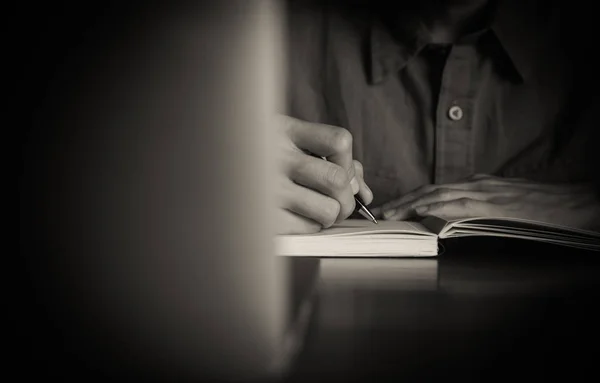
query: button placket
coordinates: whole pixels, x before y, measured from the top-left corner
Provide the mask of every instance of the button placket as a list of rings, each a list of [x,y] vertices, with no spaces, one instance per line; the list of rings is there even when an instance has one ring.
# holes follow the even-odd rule
[[[459,45],[452,48],[444,69],[437,110],[436,135],[435,183],[444,183],[453,182],[470,172],[471,163],[470,158],[470,119],[467,115],[471,107],[469,99],[473,85],[470,71],[474,69],[471,64],[472,54],[472,47]]]

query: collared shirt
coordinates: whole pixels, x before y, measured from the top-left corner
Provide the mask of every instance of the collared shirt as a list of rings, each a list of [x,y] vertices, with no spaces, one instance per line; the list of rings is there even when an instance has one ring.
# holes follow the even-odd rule
[[[596,158],[593,143],[598,142],[597,78],[592,71],[599,61],[591,56],[592,47],[585,44],[586,34],[593,30],[575,8],[554,7],[547,1],[501,0],[494,9],[487,27],[471,33],[449,46],[434,46],[416,17],[382,17],[379,13],[357,12],[350,7],[290,7],[288,60],[288,115],[308,121],[343,126],[353,134],[354,157],[363,163],[366,181],[374,193],[376,206],[425,184],[456,182],[476,172],[554,182],[592,181],[597,175],[592,165]],[[579,21],[580,25],[572,27],[568,21]]]

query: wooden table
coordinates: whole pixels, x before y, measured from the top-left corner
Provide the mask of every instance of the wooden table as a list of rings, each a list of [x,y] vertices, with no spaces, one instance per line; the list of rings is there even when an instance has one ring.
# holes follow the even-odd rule
[[[325,381],[395,381],[416,382],[450,379],[458,381],[536,380],[561,377],[576,381],[586,379],[594,373],[598,362],[599,328],[600,254],[530,243],[487,240],[456,243],[448,242],[448,252],[436,259],[321,259],[315,310],[303,350],[288,380],[292,382]]]

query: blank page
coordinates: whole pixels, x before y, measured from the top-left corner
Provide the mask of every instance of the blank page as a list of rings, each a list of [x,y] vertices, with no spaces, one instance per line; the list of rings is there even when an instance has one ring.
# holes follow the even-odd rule
[[[417,235],[436,236],[432,232],[423,225],[417,222],[403,221],[379,221],[377,225],[369,221],[360,219],[349,219],[317,233],[302,235],[293,235],[289,237],[302,237],[341,236],[375,234],[402,234]]]

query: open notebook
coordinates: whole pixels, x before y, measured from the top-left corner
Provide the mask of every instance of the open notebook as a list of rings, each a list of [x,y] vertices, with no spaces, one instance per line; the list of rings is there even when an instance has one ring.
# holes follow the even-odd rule
[[[376,225],[366,220],[347,220],[315,234],[278,236],[276,240],[277,254],[285,256],[387,256],[435,256],[439,254],[439,240],[469,236],[489,236],[525,239],[592,250],[600,251],[600,233],[551,224],[519,219],[497,218],[473,218],[449,221],[436,217],[428,217],[418,222],[398,221],[381,221]]]

